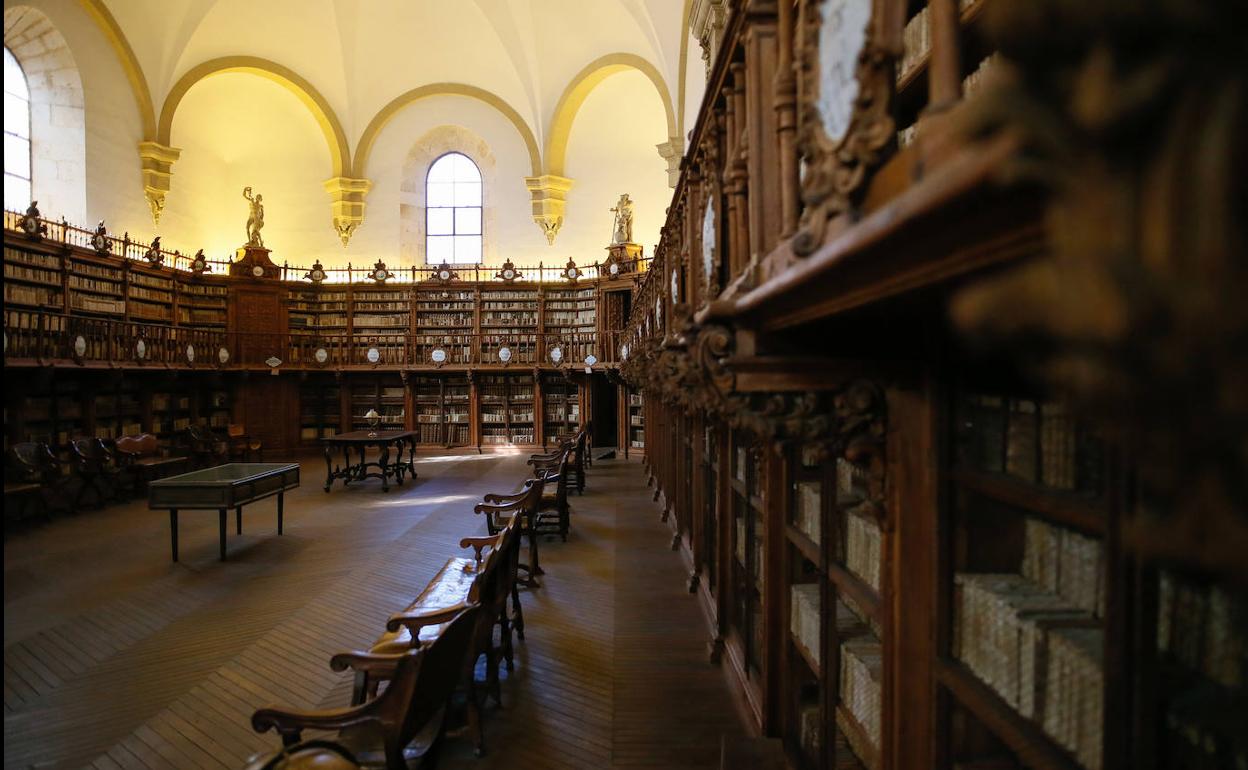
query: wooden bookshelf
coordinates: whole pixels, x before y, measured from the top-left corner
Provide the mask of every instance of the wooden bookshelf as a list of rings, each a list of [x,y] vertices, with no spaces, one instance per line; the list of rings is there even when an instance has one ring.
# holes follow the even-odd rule
[[[576,382],[560,373],[544,373],[541,378],[542,426],[543,445],[547,446],[556,442],[559,436],[571,433],[580,425],[580,387]]]
[[[423,364],[438,364],[433,355],[435,350],[441,350],[446,364],[465,364],[474,361],[475,345],[477,293],[473,288],[457,287],[430,288],[420,287],[414,290],[413,327],[414,359]]]
[[[478,433],[481,445],[489,446],[512,445],[533,445],[536,441],[535,405],[535,381],[532,375],[519,374],[483,375],[478,386],[479,398],[479,420]]]
[[[481,289],[478,321],[479,343],[478,360],[485,364],[503,363],[500,357],[500,352],[504,347],[511,353],[507,363],[532,363],[537,361],[538,330],[539,326],[539,296],[536,288],[511,287],[507,289]]]
[[[341,421],[341,406],[340,385],[331,375],[310,375],[299,384],[300,414],[300,443],[306,445],[319,446],[319,440],[339,433]]]
[[[74,312],[86,315],[111,316],[121,317],[126,315],[126,272],[123,267],[102,259],[96,259],[72,252],[65,267],[67,274],[66,282],[69,298],[68,306]]]
[[[365,416],[371,408],[380,415],[380,429],[386,430],[403,429],[407,426],[407,407],[406,388],[398,374],[386,374],[384,375],[361,375],[350,378],[350,414],[351,422],[349,430],[367,430],[371,428],[368,420]]]
[[[546,288],[542,295],[542,329],[547,335],[571,339],[580,334],[592,334],[597,327],[597,318],[598,290],[592,286],[575,288]]]
[[[173,324],[175,319],[175,285],[171,276],[166,273],[137,266],[127,272],[126,291],[127,314],[130,320],[152,323]]]
[[[178,280],[176,285],[177,297],[176,301],[177,325],[224,330],[227,326],[229,290],[226,285],[197,281]]]
[[[6,240],[4,247],[4,305],[43,309],[58,312],[65,311],[64,277],[62,273],[62,260],[60,256],[14,247]]]
[[[471,422],[472,409],[471,398],[472,388],[466,375],[447,375],[442,378],[443,386],[443,397],[446,425],[446,439],[448,447],[465,447],[470,445],[472,429]]]

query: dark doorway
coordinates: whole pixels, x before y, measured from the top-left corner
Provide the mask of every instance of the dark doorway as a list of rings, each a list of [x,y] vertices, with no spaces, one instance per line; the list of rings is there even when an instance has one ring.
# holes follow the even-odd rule
[[[590,378],[594,446],[607,447],[615,446],[618,441],[618,425],[617,421],[618,399],[618,387],[607,379],[605,375],[594,374]]]

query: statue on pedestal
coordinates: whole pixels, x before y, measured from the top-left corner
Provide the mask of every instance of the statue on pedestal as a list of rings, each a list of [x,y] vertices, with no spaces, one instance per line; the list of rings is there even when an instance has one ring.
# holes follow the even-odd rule
[[[631,243],[632,241],[633,204],[628,194],[626,193],[621,195],[616,207],[610,210],[615,213],[612,244],[618,244]]]
[[[250,207],[249,217],[246,224],[247,238],[246,246],[264,247],[260,232],[264,223],[264,211],[262,201],[262,195],[258,194],[252,197],[252,189],[249,185],[243,192],[243,197],[249,201]]]

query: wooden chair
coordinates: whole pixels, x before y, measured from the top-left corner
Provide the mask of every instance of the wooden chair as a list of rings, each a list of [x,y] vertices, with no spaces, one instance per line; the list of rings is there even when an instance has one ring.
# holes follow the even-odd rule
[[[40,506],[45,514],[51,509],[71,510],[64,490],[62,464],[45,442],[20,442],[11,446],[8,456],[6,487],[9,483],[21,485],[33,484],[38,486]],[[29,489],[24,492],[29,495]]]
[[[545,473],[539,473],[537,478],[527,480],[520,492],[513,494],[488,494],[484,496],[484,502],[475,506],[474,513],[486,515],[487,530],[492,534],[498,533],[513,520],[517,520],[521,537],[527,537],[529,542],[529,564],[517,563],[517,567],[525,570],[528,576],[524,584],[533,587],[540,587],[535,576],[543,574],[539,561],[538,539],[533,527],[545,488]],[[523,639],[523,620],[521,615],[517,629],[518,636]],[[515,611],[519,612],[518,598]]]
[[[198,467],[208,467],[226,463],[229,459],[229,444],[220,438],[209,429],[203,426],[191,425],[181,433],[181,440],[190,457],[193,464]]]
[[[338,743],[322,740],[308,740],[282,749],[275,753],[259,754],[251,756],[244,770],[362,770],[352,753]]]
[[[529,460],[539,475],[544,475],[545,484],[549,488],[553,485],[554,492],[544,492],[533,520],[532,528],[535,534],[558,534],[565,543],[570,526],[570,507],[567,500],[569,484],[569,468],[573,449],[566,447],[556,456],[535,456]]]
[[[508,597],[512,596],[518,608],[518,591],[514,588],[516,551],[519,540],[518,527],[514,522],[496,536],[461,539],[461,547],[474,549],[474,570],[459,570],[459,558],[452,558],[407,610],[392,615],[387,622],[386,631],[366,653],[342,653],[331,659],[331,667],[337,670],[353,669],[357,672],[352,702],[358,704],[375,695],[380,684],[389,678],[386,671],[369,664],[373,656],[395,654],[427,644],[440,637],[444,629],[424,622],[430,612],[436,612],[437,603],[453,599],[478,605],[481,611],[472,640],[472,664],[483,654],[486,658],[486,687],[501,707],[499,659],[502,654],[512,671],[511,617],[506,606]],[[469,679],[464,682],[468,697],[469,724],[476,733],[476,753],[484,754],[484,734],[475,682],[470,666]],[[457,586],[441,577],[455,570],[474,576],[466,597],[456,595]],[[501,625],[500,646],[494,646],[494,625]]]
[[[75,463],[75,472],[81,482],[72,505],[77,509],[88,492],[92,492],[101,507],[108,500],[121,501],[123,491],[134,491],[134,476],[118,463],[113,454],[99,438],[81,438],[72,440],[70,445]]]
[[[189,458],[170,456],[167,450],[161,447],[155,435],[146,433],[135,436],[122,437],[115,441],[114,452],[119,464],[133,474],[137,488],[157,478],[185,469],[190,462]]]
[[[480,610],[476,604],[447,607],[408,621],[417,636],[424,626],[445,626],[435,639],[417,649],[389,655],[354,653],[353,668],[367,668],[385,675],[390,683],[381,694],[360,704],[338,709],[303,711],[264,708],[255,712],[251,719],[253,728],[261,733],[273,728],[280,734],[284,745],[291,746],[300,742],[303,730],[338,730],[337,740],[365,765],[380,757],[388,770],[406,770],[408,757],[424,756],[437,749],[445,730],[445,717],[455,690],[466,674],[471,676],[471,648]]]
[[[262,442],[247,435],[244,424],[229,424],[227,431],[228,455],[230,460],[263,462]]]
[[[585,484],[585,469],[589,461],[587,446],[589,438],[588,428],[581,428],[577,432],[559,437],[559,448],[549,453],[531,455],[529,464],[549,466],[555,464],[560,454],[566,450],[571,450],[571,455],[569,461],[569,484],[576,487],[578,494],[583,495]]]

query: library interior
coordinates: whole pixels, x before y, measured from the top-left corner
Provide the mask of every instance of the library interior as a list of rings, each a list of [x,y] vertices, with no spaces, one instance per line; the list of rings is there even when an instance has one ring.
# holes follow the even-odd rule
[[[1248,59],[1241,0],[6,0],[4,4],[4,769],[150,770],[415,768],[823,770],[1248,770]]]

